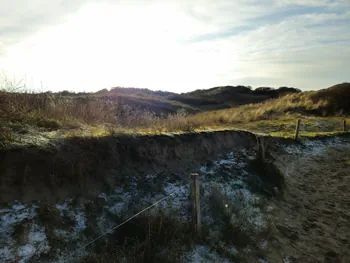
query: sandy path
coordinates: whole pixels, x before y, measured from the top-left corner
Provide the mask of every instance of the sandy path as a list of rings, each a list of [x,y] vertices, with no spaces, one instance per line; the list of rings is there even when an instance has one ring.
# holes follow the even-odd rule
[[[279,155],[278,160],[287,165],[289,174],[286,178],[287,187],[283,200],[274,202],[277,207],[274,238],[268,257],[270,262],[344,262],[350,262],[350,144],[348,140],[344,143],[323,147],[295,155],[285,154]]]

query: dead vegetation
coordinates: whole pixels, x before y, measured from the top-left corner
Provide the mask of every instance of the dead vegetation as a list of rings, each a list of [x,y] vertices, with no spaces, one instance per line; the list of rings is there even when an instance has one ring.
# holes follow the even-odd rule
[[[194,116],[195,119],[217,124],[229,124],[249,122],[279,120],[290,119],[290,116],[296,115],[331,117],[349,114],[350,110],[347,101],[350,101],[350,84],[344,82],[344,84],[330,88],[325,90],[288,94],[277,99],[269,100],[261,103],[251,104],[224,110],[201,113]]]
[[[91,253],[80,261],[86,263],[128,262],[133,263],[160,262],[171,263],[182,262],[184,254],[188,249],[192,242],[192,238],[188,231],[191,232],[190,225],[186,223],[160,213],[156,215],[147,214],[136,218],[126,224],[109,235],[107,239],[98,241],[94,244],[92,244],[90,249]]]
[[[99,97],[90,96],[84,97],[65,97],[57,95],[52,95],[43,93],[39,94],[0,92],[0,120],[5,126],[5,123],[18,123],[27,124],[50,130],[65,129],[72,129],[84,126],[99,127],[104,129],[106,134],[121,131],[127,131],[152,130],[153,132],[188,131],[192,131],[200,125],[193,121],[189,121],[187,111],[179,111],[173,114],[156,115],[155,113],[148,111],[139,109],[123,103],[119,100],[115,98]],[[2,137],[6,138],[7,134],[4,130],[1,133]]]
[[[198,112],[202,110],[185,104],[163,99],[172,94],[160,93],[155,97],[151,94],[144,96],[136,89],[128,90],[127,96],[121,87],[118,92],[75,94],[62,92],[58,93],[31,93],[0,91],[0,141],[4,143],[14,141],[16,131],[11,127],[15,125],[29,125],[43,131],[51,131],[60,130],[67,136],[102,136],[123,133],[148,133],[189,132],[212,129],[243,129],[255,132],[262,132],[274,135],[287,137],[293,135],[296,118],[302,118],[301,136],[306,135],[312,136],[316,133],[329,133],[342,131],[342,123],[349,113],[349,84],[345,83],[322,91],[302,92],[289,94],[260,103],[250,104],[222,110]]]

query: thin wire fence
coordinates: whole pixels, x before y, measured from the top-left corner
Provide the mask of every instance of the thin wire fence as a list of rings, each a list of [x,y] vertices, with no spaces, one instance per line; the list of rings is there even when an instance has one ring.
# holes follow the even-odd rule
[[[122,226],[136,217],[155,206],[163,201],[164,201],[175,195],[177,191],[175,189],[173,192],[153,203],[147,207],[143,209],[137,213],[133,215],[119,224],[111,228],[107,231],[89,242],[78,248],[79,249],[83,249],[95,242],[101,238],[107,235],[112,233],[113,231]],[[191,185],[189,184],[191,183],[187,183],[187,184],[181,186],[183,187]]]

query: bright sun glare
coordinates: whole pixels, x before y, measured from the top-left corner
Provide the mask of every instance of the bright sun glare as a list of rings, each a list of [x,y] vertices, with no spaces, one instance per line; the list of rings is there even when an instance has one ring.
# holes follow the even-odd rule
[[[225,58],[214,52],[206,51],[205,60],[202,52],[190,44],[186,44],[186,40],[190,38],[192,32],[200,32],[209,29],[192,19],[176,12],[176,7],[170,4],[159,3],[141,7],[126,5],[118,6],[111,4],[92,4],[86,5],[75,15],[71,17],[66,23],[46,30],[14,47],[9,51],[7,64],[26,75],[38,77],[34,82],[43,81],[46,87],[55,87],[59,89],[92,90],[107,88],[118,85],[157,89],[163,89],[170,84],[174,91],[183,91],[200,83],[201,75],[206,75],[206,85],[214,84],[215,79],[210,80],[209,75],[214,75],[212,66],[217,60],[224,64]],[[187,87],[183,85],[185,78]],[[69,82],[69,87],[65,87]]]
[[[2,83],[1,69],[5,72],[4,76],[14,76],[18,79],[25,78],[28,89],[39,89],[42,82],[44,90],[94,91],[117,86],[156,89],[178,92],[185,92],[225,85],[267,86],[272,87],[291,86],[305,90],[324,88],[347,80],[348,76],[350,48],[348,34],[350,14],[346,9],[346,1],[317,1],[301,0],[296,4],[292,1],[261,1],[224,1],[146,0],[128,1],[98,0],[52,1],[36,0],[38,5],[17,6],[21,0],[8,1],[0,18],[0,70],[0,83]]]

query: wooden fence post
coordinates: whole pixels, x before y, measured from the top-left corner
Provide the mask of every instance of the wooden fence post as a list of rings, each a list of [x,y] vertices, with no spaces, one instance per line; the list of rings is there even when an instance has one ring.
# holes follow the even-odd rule
[[[346,132],[347,130],[346,123],[346,119],[344,119],[343,124],[343,131]]]
[[[299,118],[297,121],[295,133],[295,140],[298,140],[300,125],[301,121]]]
[[[201,238],[201,224],[200,205],[200,193],[199,174],[197,173],[193,173],[191,174],[192,178],[193,188],[192,187],[193,212],[193,216],[195,228],[195,232],[198,238]]]
[[[265,144],[264,137],[262,136],[257,137],[260,139],[258,139],[259,145],[259,151],[262,161],[265,161]]]

